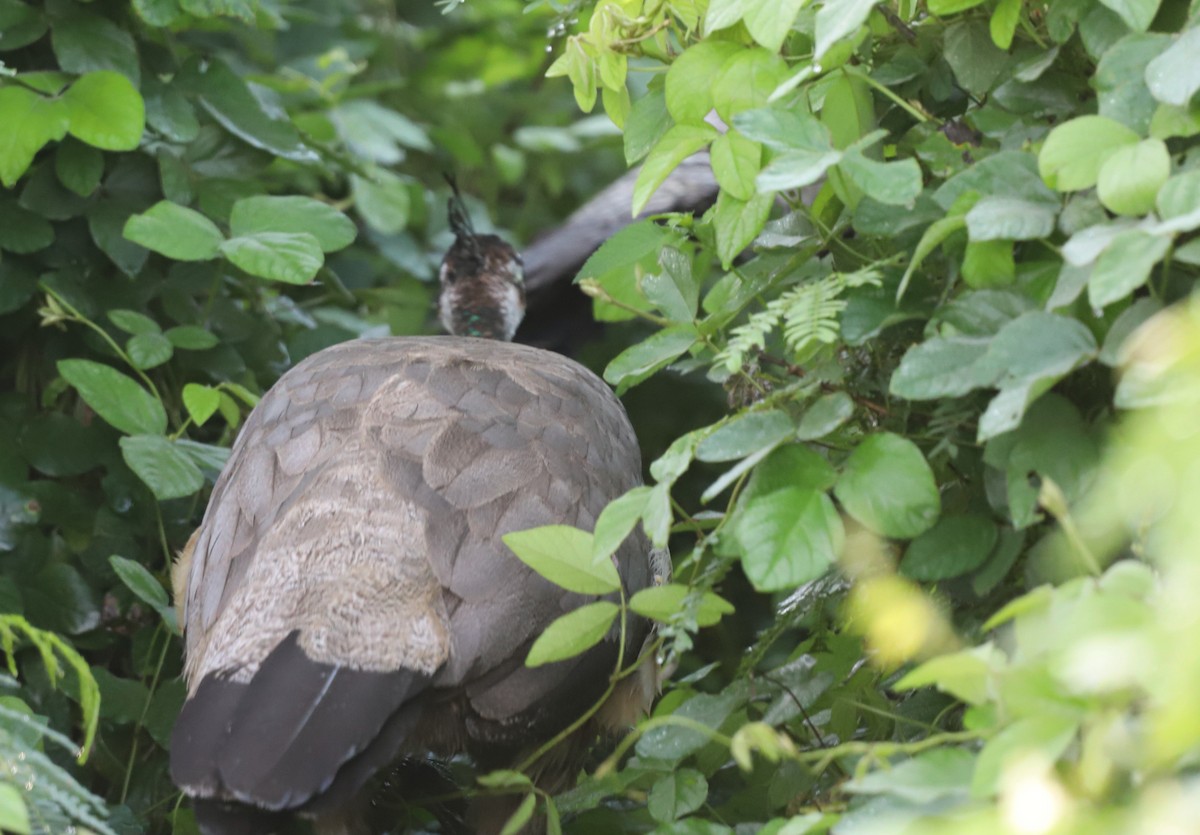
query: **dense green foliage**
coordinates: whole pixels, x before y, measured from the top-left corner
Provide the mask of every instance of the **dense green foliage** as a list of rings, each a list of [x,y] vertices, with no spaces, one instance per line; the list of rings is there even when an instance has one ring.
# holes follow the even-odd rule
[[[652,717],[553,801],[515,772],[487,777],[489,788],[529,793],[521,812],[572,832],[721,832],[756,823],[766,832],[1047,832],[1188,831],[1200,798],[1192,773],[1200,744],[1200,594],[1196,408],[1200,393],[1200,310],[1189,299],[1200,265],[1200,3],[1195,0],[905,0],[877,5],[869,0],[611,0],[566,8],[493,0],[408,9],[373,3],[0,2],[0,392],[0,638],[16,660],[0,706],[0,760],[32,769],[0,781],[0,828],[58,832],[67,818],[98,832],[195,831],[165,773],[165,746],[182,694],[177,624],[167,596],[169,557],[187,539],[244,413],[289,363],[354,335],[429,331],[432,272],[447,242],[438,170],[452,167],[521,241],[550,226],[621,169],[613,123],[638,174],[634,212],[683,158],[707,147],[721,194],[711,211],[632,224],[598,251],[578,275],[608,331],[586,354],[625,397],[650,462],[648,485],[613,503],[592,532],[545,530],[508,538],[525,561],[598,594],[614,587],[606,558],[636,523],[675,555],[673,583],[638,594],[627,605],[662,622],[655,651],[677,669]],[[622,607],[601,601],[547,632],[530,663],[560,659],[603,635]],[[97,741],[81,765],[61,734],[89,722],[100,692]]]

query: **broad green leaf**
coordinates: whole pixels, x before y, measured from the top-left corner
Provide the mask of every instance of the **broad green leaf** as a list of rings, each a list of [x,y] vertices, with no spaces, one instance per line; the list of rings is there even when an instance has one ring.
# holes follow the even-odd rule
[[[764,106],[773,92],[789,76],[787,65],[780,56],[759,46],[738,51],[724,63],[712,87],[713,103],[719,116],[729,124],[735,114]]]
[[[1200,52],[1200,26],[1194,26],[1181,34],[1176,42],[1148,64],[1145,73],[1146,84],[1154,98],[1166,104],[1186,107],[1200,87],[1200,61],[1196,60]]]
[[[802,487],[820,491],[826,490],[833,486],[838,476],[827,460],[803,444],[788,444],[773,451],[770,455],[756,470],[747,489],[747,496],[760,495],[791,487]]]
[[[125,309],[117,309],[108,311],[108,317],[113,324],[126,333],[133,335],[142,334],[161,333],[161,329],[157,322],[147,316],[136,311]]]
[[[370,99],[353,99],[344,102],[331,109],[328,115],[341,137],[356,154],[383,165],[392,165],[403,160],[404,154],[400,146],[428,152],[435,149],[424,130],[407,117]]]
[[[775,445],[792,436],[795,430],[794,423],[786,412],[779,410],[746,412],[736,416],[702,440],[696,450],[696,458],[701,461],[714,462],[735,460]]]
[[[202,425],[218,410],[220,403],[220,392],[208,386],[194,383],[187,383],[182,390],[182,400],[188,414],[196,425]]]
[[[71,74],[80,75],[94,71],[109,70],[121,73],[135,85],[140,83],[140,68],[135,43],[129,32],[102,16],[77,7],[69,14],[57,16],[53,26],[51,42],[60,69]]]
[[[998,539],[998,531],[995,524],[985,517],[977,514],[944,515],[935,526],[912,541],[906,550],[900,565],[901,573],[913,579],[924,581],[937,581],[959,576],[975,569],[984,563]]]
[[[1140,138],[1135,132],[1119,122],[1100,116],[1081,116],[1055,127],[1047,137],[1038,156],[1038,170],[1046,184],[1059,191],[1076,191],[1096,185],[1103,164],[1121,148],[1137,144]]]
[[[295,162],[310,163],[318,161],[317,155],[305,145],[292,122],[283,114],[282,109],[267,111],[251,91],[244,80],[221,60],[208,56],[204,60],[192,59],[175,78],[182,91],[197,95],[201,104],[226,130],[251,145]]]
[[[1097,258],[1088,281],[1088,301],[1094,308],[1102,308],[1127,296],[1147,281],[1154,266],[1164,258],[1170,247],[1170,239],[1150,234],[1139,229],[1131,229],[1119,233]]]
[[[1140,135],[1146,133],[1157,104],[1145,82],[1147,66],[1171,44],[1169,36],[1158,33],[1135,33],[1122,36],[1110,47],[1103,51],[1090,84],[1096,91],[1099,115],[1116,120],[1132,129]]]
[[[0,183],[11,189],[29,167],[38,151],[49,142],[61,139],[66,134],[69,122],[69,113],[62,99],[48,99],[20,86],[5,86],[0,89],[0,123],[6,127],[0,133]]]
[[[976,369],[976,365],[986,354],[990,340],[973,337],[936,337],[908,349],[891,379],[890,390],[893,395],[910,400],[928,400],[960,396],[991,383],[991,375]]]
[[[124,237],[128,240],[173,259],[183,261],[199,261],[213,259],[219,252],[225,238],[213,222],[195,210],[164,200],[142,213],[129,218],[124,227]]]
[[[1006,286],[1014,283],[1016,270],[1013,252],[1013,242],[1008,240],[969,241],[965,250],[962,266],[962,277],[965,284],[972,288],[988,288]]]
[[[854,412],[854,401],[844,392],[836,392],[821,396],[807,408],[796,427],[795,436],[798,440],[817,440],[828,435],[852,417]]]
[[[1097,346],[1090,330],[1078,320],[1041,311],[1035,310],[1023,314],[1005,325],[990,342],[987,353],[979,363],[979,372],[983,378],[990,378],[1001,388],[1035,380],[1061,377],[1096,354]]]
[[[971,241],[1018,240],[1034,240],[1048,237],[1053,233],[1055,224],[1055,212],[1046,205],[1010,197],[996,196],[984,196],[966,214],[967,228]]]
[[[922,190],[922,178],[920,166],[915,159],[909,158],[896,162],[884,163],[867,158],[858,150],[847,148],[837,166],[849,179],[869,196],[882,203],[889,205],[907,206],[912,204]]]
[[[691,348],[697,338],[696,329],[690,325],[680,325],[667,328],[631,346],[612,360],[605,369],[603,376],[607,382],[627,388],[640,382],[659,370],[665,367]]]
[[[22,792],[13,783],[3,781],[0,785],[0,828],[15,835],[31,835],[32,830],[29,815]]]
[[[733,120],[734,125],[742,135],[777,151],[800,150],[827,151],[833,149],[828,128],[819,120],[810,114],[796,109],[786,109],[777,106],[758,108],[738,113]]]
[[[717,181],[720,187],[738,199],[748,200],[756,194],[755,179],[761,167],[762,148],[759,144],[742,136],[733,129],[715,139],[710,147],[710,162]]]
[[[664,245],[657,258],[662,271],[644,276],[641,283],[641,289],[647,300],[661,311],[668,318],[676,322],[691,322],[695,317],[699,291],[693,272],[690,258],[675,246]]]
[[[743,50],[739,45],[728,41],[705,40],[688,48],[672,62],[665,79],[665,99],[667,110],[676,123],[702,125],[705,117],[713,107],[713,85],[718,74],[729,59]]]
[[[175,348],[187,350],[206,350],[216,346],[219,342],[215,334],[201,327],[186,325],[170,328],[165,334]]]
[[[627,165],[631,166],[645,157],[672,125],[672,121],[667,109],[664,91],[660,90],[649,90],[645,95],[633,103],[624,128],[623,148]]]
[[[16,200],[0,194],[0,249],[20,254],[27,254],[40,251],[51,245],[55,239],[54,227],[41,215],[22,207]]]
[[[316,238],[322,250],[327,253],[339,250],[353,243],[357,233],[354,223],[344,214],[329,204],[304,196],[257,196],[242,199],[234,203],[230,219],[231,234],[236,237],[261,232],[307,233]]]
[[[116,555],[111,555],[108,561],[122,583],[140,599],[156,611],[173,631],[178,633],[176,612],[171,605],[167,591],[148,569],[139,562]]]
[[[941,513],[940,496],[931,470],[922,453],[912,441],[892,433],[879,433],[866,437],[852,452],[834,489],[837,497],[847,511],[868,528],[881,535],[894,538],[912,538],[931,528]]]
[[[724,269],[729,269],[733,261],[745,248],[749,246],[762,230],[770,214],[774,197],[769,194],[759,194],[748,201],[742,201],[722,191],[718,197],[713,217],[718,255]]]
[[[518,788],[532,788],[532,780],[525,774],[517,771],[504,769],[498,769],[477,777],[477,782],[482,786],[489,788],[505,789]]]
[[[1158,10],[1161,0],[1100,0],[1101,3],[1119,15],[1124,22],[1132,29],[1137,32],[1143,32],[1148,29]]]
[[[986,0],[929,0],[928,5],[929,11],[933,14],[941,16],[956,14],[962,11],[981,5]]]
[[[651,789],[647,798],[647,808],[652,818],[663,823],[670,823],[694,811],[703,805],[708,795],[708,784],[703,774],[691,768],[684,768],[669,772],[658,780]]]
[[[835,561],[841,549],[844,536],[842,521],[829,497],[822,491],[801,487],[788,487],[747,500],[731,530],[741,553],[743,570],[753,586],[763,592],[791,589],[822,576]]]
[[[1155,201],[1159,216],[1164,220],[1155,231],[1173,233],[1191,231],[1200,226],[1200,170],[1193,169],[1170,178],[1160,189]]]
[[[709,125],[676,125],[668,130],[649,153],[636,178],[633,195],[632,212],[634,216],[640,214],[653,194],[672,171],[687,157],[703,148],[718,136],[718,132]]]
[[[592,561],[597,562],[611,556],[623,543],[641,518],[644,511],[651,488],[646,486],[640,486],[632,489],[609,503],[600,514],[594,526],[592,545]]]
[[[998,49],[1006,51],[1011,47],[1016,28],[1019,22],[1022,5],[1022,0],[1000,0],[990,18],[989,29],[993,42]]]
[[[967,91],[977,96],[985,95],[1000,82],[1005,67],[1009,65],[1009,55],[996,46],[988,27],[980,20],[969,20],[953,24],[945,31],[943,53],[959,84]]]
[[[705,24],[704,28],[708,31],[713,32],[734,25],[740,21],[744,10],[749,0],[711,0],[706,10]]]
[[[565,525],[550,525],[506,534],[501,538],[520,560],[546,579],[568,590],[583,594],[606,594],[616,591],[620,584],[616,568],[608,555],[597,558],[593,553],[593,534]]]
[[[884,795],[917,804],[930,804],[943,799],[964,800],[969,791],[976,752],[963,748],[944,747],[919,754],[910,759],[856,777],[844,785],[845,790],[854,794]]]
[[[173,346],[166,336],[159,332],[135,334],[126,344],[126,350],[134,367],[145,370],[156,367],[170,360],[173,354]]]
[[[167,427],[167,416],[160,402],[133,379],[106,365],[83,359],[60,360],[56,366],[63,378],[78,391],[83,400],[104,420],[126,434],[163,434]]]
[[[160,435],[133,435],[120,438],[122,455],[126,463],[151,490],[157,499],[161,501],[189,496],[200,490],[204,483],[203,475],[198,467],[186,453],[170,440]]]
[[[970,649],[939,656],[923,663],[909,672],[896,682],[895,688],[901,690],[915,689],[931,685],[969,704],[982,704],[987,700],[991,690],[991,679],[1003,668],[1004,655],[989,642]]]
[[[350,178],[356,209],[369,226],[384,234],[395,234],[403,230],[408,224],[411,199],[406,182],[396,175],[384,170],[376,170],[370,179],[353,174]]]
[[[62,141],[55,153],[55,171],[60,182],[67,188],[83,197],[91,196],[99,184],[104,170],[104,154],[96,148],[73,139]]]
[[[309,233],[258,232],[229,239],[220,244],[220,251],[228,260],[248,273],[259,277],[291,284],[306,284],[314,279],[324,262],[324,256],[317,238]]]
[[[535,667],[577,656],[599,643],[608,632],[620,611],[620,607],[609,601],[598,601],[585,605],[553,621],[534,642],[526,659],[526,667]]]
[[[754,40],[771,52],[778,53],[790,32],[799,12],[806,0],[740,0],[744,9],[742,19]]]
[[[1078,720],[1070,716],[1046,712],[1039,715],[1020,719],[1002,730],[986,742],[977,759],[972,782],[972,795],[977,798],[991,797],[998,790],[1005,768],[1022,757],[1033,754],[1050,763],[1055,762],[1075,738],[1078,727]]]
[[[586,260],[576,276],[575,283],[587,279],[597,279],[616,270],[630,267],[651,253],[658,251],[672,240],[670,231],[651,220],[643,220],[624,227],[606,241]]]
[[[828,169],[842,161],[842,151],[830,150],[791,150],[778,155],[756,176],[756,187],[761,192],[773,192],[803,187],[818,181]]]
[[[110,151],[129,151],[137,148],[145,126],[145,107],[141,95],[128,78],[116,72],[102,71],[87,74],[72,84],[63,97],[69,120],[68,130],[72,135],[91,146]]]
[[[637,592],[629,601],[630,608],[635,612],[649,618],[665,623],[670,622],[673,616],[682,611],[686,600],[694,592],[687,587],[676,583],[669,583],[664,585],[645,588]],[[695,612],[697,626],[704,627],[715,625],[723,615],[734,613],[734,606],[715,593],[708,591],[700,593]]]
[[[1149,133],[1151,137],[1165,140],[1177,137],[1187,138],[1200,134],[1200,106],[1188,107],[1160,104],[1155,110],[1149,126]]]
[[[829,0],[817,11],[815,29],[815,49],[814,58],[818,60],[836,43],[847,36],[856,32],[866,21],[875,4],[872,0]]]
[[[1097,184],[1097,193],[1102,204],[1114,213],[1124,215],[1143,215],[1154,208],[1156,194],[1169,177],[1171,166],[1170,157],[1165,143],[1158,139],[1147,139],[1136,144],[1120,148],[1108,157],[1101,167]]]

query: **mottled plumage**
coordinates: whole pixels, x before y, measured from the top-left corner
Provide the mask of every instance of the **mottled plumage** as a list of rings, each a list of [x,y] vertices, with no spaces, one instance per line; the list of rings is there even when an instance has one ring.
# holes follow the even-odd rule
[[[529,347],[469,338],[429,337],[348,342],[323,351],[295,366],[265,395],[244,426],[189,549],[184,616],[189,694],[172,739],[171,774],[197,802],[197,814],[210,833],[268,832],[272,822],[254,809],[339,816],[374,773],[407,751],[470,752],[486,763],[504,762],[564,727],[602,692],[616,658],[615,634],[579,658],[530,670],[522,664],[530,645],[548,623],[588,600],[558,588],[529,571],[500,541],[504,533],[552,523],[589,528],[608,501],[641,482],[638,444],[620,403],[597,377],[567,358]],[[628,539],[616,555],[627,596],[653,582],[649,546],[639,532]],[[635,620],[628,633],[627,658],[639,648],[646,626]],[[645,682],[631,681],[627,699],[648,700]]]

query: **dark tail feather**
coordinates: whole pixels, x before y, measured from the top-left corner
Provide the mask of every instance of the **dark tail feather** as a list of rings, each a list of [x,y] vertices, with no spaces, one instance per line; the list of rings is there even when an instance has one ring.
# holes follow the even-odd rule
[[[452,194],[448,201],[448,217],[451,230],[460,241],[471,242],[475,240],[476,234],[471,219],[464,202],[455,177],[449,173],[443,173],[444,177],[451,188]]]

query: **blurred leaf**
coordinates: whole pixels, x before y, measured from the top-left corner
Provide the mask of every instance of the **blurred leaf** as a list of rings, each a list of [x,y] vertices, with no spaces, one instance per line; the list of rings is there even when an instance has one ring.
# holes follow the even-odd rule
[[[921,534],[910,543],[900,564],[901,573],[913,579],[924,581],[938,581],[958,576],[981,566],[997,543],[998,531],[994,523],[979,514],[944,515],[933,528]]]
[[[880,535],[897,538],[912,538],[931,528],[941,513],[941,501],[932,472],[917,446],[907,439],[890,433],[868,435],[852,452],[835,487],[835,494],[848,512],[867,527]]]
[[[700,808],[708,796],[708,783],[702,774],[694,769],[685,768],[667,774],[656,782],[650,791],[647,801],[647,807],[651,817],[661,822],[672,822]]]
[[[1075,191],[1096,185],[1103,164],[1121,148],[1137,144],[1140,138],[1136,133],[1116,121],[1100,116],[1081,116],[1057,126],[1050,132],[1038,156],[1038,169],[1046,184],[1060,191]]]
[[[609,630],[620,611],[620,607],[611,602],[601,600],[582,606],[552,622],[535,641],[526,660],[526,666],[535,667],[573,657],[586,651],[602,640]]]
[[[667,73],[665,83],[665,102],[668,113],[677,124],[703,125],[705,117],[713,107],[713,86],[718,74],[729,59],[741,51],[739,45],[726,41],[705,40],[688,48],[673,61]]]

